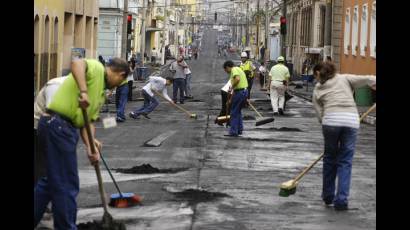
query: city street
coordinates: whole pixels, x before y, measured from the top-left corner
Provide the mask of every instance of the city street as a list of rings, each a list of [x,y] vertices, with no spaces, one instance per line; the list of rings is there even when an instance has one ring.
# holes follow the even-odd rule
[[[194,100],[187,100],[183,106],[199,116],[197,120],[190,119],[187,115],[175,109],[162,100],[159,106],[150,116],[150,120],[143,117],[137,120],[127,117],[127,121],[112,129],[104,129],[101,123],[97,124],[97,137],[103,144],[102,153],[112,169],[126,169],[146,164],[166,172],[148,174],[131,174],[115,172],[114,174],[122,191],[135,193],[143,197],[142,205],[123,209],[108,209],[115,219],[124,221],[129,229],[256,229],[324,229],[374,229],[376,224],[376,127],[365,124],[361,124],[353,165],[351,190],[349,205],[352,210],[345,212],[336,212],[332,207],[326,207],[321,199],[322,177],[322,160],[302,179],[295,194],[288,197],[278,196],[280,183],[291,179],[319,156],[323,150],[323,139],[320,126],[311,103],[296,96],[288,102],[284,116],[277,117],[274,122],[259,127],[255,127],[255,113],[249,109],[244,109],[245,125],[243,136],[238,138],[224,137],[228,130],[213,123],[218,114],[221,106],[220,89],[229,78],[222,68],[224,59],[217,57],[216,30],[207,30],[202,40],[202,50],[198,59],[189,61],[193,78],[192,83]],[[80,185],[78,204],[77,224],[102,219],[103,212],[94,170],[87,160],[83,143],[78,146]],[[272,117],[270,102],[255,80],[252,92],[252,103],[267,117]],[[107,195],[117,192],[105,168],[101,165]],[[127,103],[126,114],[142,104],[141,100]],[[158,147],[146,145],[150,140],[159,136]],[[45,216],[41,226],[51,226],[49,215]],[[111,116],[115,116],[115,106],[110,104]],[[168,88],[168,94],[172,96],[172,88]],[[139,88],[144,83],[138,83]],[[102,118],[108,115],[104,112]],[[235,55],[234,60],[240,59]]]

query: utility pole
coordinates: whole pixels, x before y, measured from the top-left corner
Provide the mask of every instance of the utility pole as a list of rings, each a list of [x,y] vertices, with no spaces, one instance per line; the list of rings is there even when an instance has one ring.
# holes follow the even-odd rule
[[[246,46],[249,46],[250,42],[249,27],[249,0],[247,0],[247,4],[246,17]]]
[[[332,31],[331,33],[332,27],[332,1],[330,0],[326,0],[326,5],[325,14],[326,12],[325,19],[325,26],[324,45],[324,51],[323,60],[327,60],[326,59],[327,56],[331,56],[331,37]]]
[[[285,45],[286,35],[282,35],[281,38],[281,47],[282,49],[281,56],[284,56],[286,60],[286,49]],[[282,11],[282,17],[283,15],[286,19],[286,13],[287,15],[286,9],[287,5],[285,4],[287,4],[287,0],[283,0]],[[288,22],[285,23],[288,24]]]
[[[142,56],[141,62],[142,66],[144,66],[145,60],[144,53],[145,55],[145,45],[146,27],[146,9],[145,4],[146,0],[143,0],[143,5],[142,3],[143,8],[142,9],[143,13],[142,20],[142,25],[141,34],[142,32],[141,39],[141,58]]]
[[[124,0],[123,18],[122,32],[122,36],[121,53],[121,58],[126,59],[127,57],[127,43],[128,37],[127,30],[128,6],[128,0]]]
[[[256,31],[257,29],[256,34],[256,55],[254,56],[259,57],[259,39],[260,23],[260,14],[259,10],[260,0],[257,0],[257,26]]]
[[[166,41],[168,41],[168,31],[165,29],[168,28],[168,21],[167,8],[167,4],[168,0],[165,0],[164,13],[164,24],[162,34],[163,32],[162,43],[162,58],[161,63],[166,64],[166,56],[165,51]]]

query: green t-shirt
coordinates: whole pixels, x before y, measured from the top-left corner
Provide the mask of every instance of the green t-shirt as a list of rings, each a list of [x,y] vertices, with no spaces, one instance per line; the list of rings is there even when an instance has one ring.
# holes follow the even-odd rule
[[[290,76],[289,70],[288,69],[285,65],[281,64],[276,64],[276,65],[272,67],[270,71],[271,79],[273,81],[285,81],[289,80]]]
[[[80,128],[84,126],[84,122],[81,107],[80,109],[78,100],[80,92],[72,73],[70,73],[67,78],[54,95],[50,103],[47,108],[61,115],[70,119],[73,123],[75,127]],[[86,74],[86,81],[90,105],[87,109],[87,113],[90,121],[94,121],[98,119],[100,110],[105,100],[104,89],[105,91],[105,68],[98,60],[84,59],[87,65]]]
[[[248,84],[246,76],[242,69],[239,67],[234,67],[231,69],[230,78],[231,82],[233,85],[233,80],[234,76],[239,76],[240,78],[240,80],[238,84],[234,89],[234,90],[239,89],[247,88],[248,86]]]

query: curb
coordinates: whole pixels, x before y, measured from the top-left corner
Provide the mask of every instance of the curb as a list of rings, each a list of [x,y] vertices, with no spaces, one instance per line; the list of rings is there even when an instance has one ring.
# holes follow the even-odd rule
[[[371,116],[369,115],[363,119],[362,123],[368,124],[374,126],[376,125],[376,116]],[[293,90],[289,89],[287,90],[293,94],[293,95],[308,101],[311,102],[313,102],[312,101],[311,97],[308,97],[297,92]],[[359,113],[359,115],[361,115],[364,113]]]

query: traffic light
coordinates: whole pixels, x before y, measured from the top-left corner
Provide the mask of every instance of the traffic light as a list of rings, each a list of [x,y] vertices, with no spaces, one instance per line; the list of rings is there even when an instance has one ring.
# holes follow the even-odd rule
[[[281,16],[280,19],[280,32],[282,35],[286,35],[286,18],[283,16]]]
[[[132,30],[132,15],[128,15],[127,20],[127,34],[131,34]]]
[[[216,22],[217,20],[217,12],[215,12],[215,17],[214,18]]]

